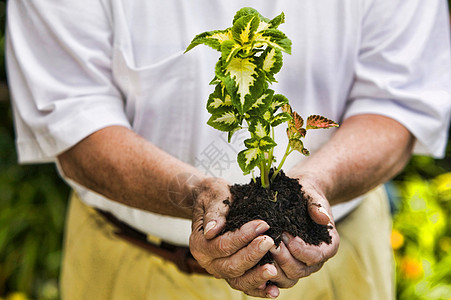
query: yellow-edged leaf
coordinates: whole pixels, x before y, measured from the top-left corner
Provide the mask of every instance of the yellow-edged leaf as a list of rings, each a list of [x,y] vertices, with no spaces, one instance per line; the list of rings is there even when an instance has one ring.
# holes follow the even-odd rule
[[[236,93],[236,97],[232,98],[232,101],[236,100],[234,104],[242,114],[248,110],[256,100],[254,96],[260,94],[263,88],[264,76],[261,74],[256,61],[251,58],[232,58],[229,64],[225,67],[224,72],[226,76],[232,80],[227,81],[227,78],[225,79],[227,88],[231,94]],[[233,83],[233,87],[229,86]],[[218,74],[216,75],[220,76],[222,75]]]
[[[277,82],[274,77],[275,74],[279,72],[283,64],[282,54],[281,51],[274,48],[270,48],[268,47],[263,53],[261,56],[263,62],[262,63],[262,68],[263,70],[266,74],[267,80],[271,82]]]
[[[221,108],[223,109],[218,109],[218,111],[211,116],[207,123],[208,124],[214,128],[223,131],[230,131],[234,130],[238,127],[239,127],[241,122],[239,117],[237,113],[235,112],[233,108]]]
[[[196,35],[189,45],[185,51],[185,53],[187,52],[196,46],[202,44],[209,46],[214,49],[220,51],[221,49],[221,44],[225,41],[233,40],[233,36],[232,33],[231,28],[224,30],[218,30],[206,32]]]
[[[276,29],[269,29],[256,33],[254,38],[255,46],[256,48],[260,47],[267,46],[274,48],[287,53],[291,55],[291,40],[287,38],[285,34],[280,31]]]
[[[257,98],[255,102],[253,103],[248,112],[250,115],[255,116],[261,116],[267,111],[271,104],[274,91],[270,89],[267,89],[261,96]]]
[[[246,139],[244,142],[245,146],[248,148],[258,148],[259,144],[259,139],[257,138],[249,138],[251,139]]]
[[[242,45],[251,44],[253,41],[255,32],[256,32],[259,26],[260,21],[259,16],[257,14],[244,16],[235,21],[232,28],[232,34],[235,41]]]
[[[266,136],[261,139],[260,139],[258,147],[263,151],[267,151],[273,148],[277,145],[274,140],[270,137],[268,136]]]
[[[209,113],[213,114],[217,113],[218,110],[224,107],[232,107],[232,103],[230,95],[226,92],[224,85],[220,83],[216,85],[215,90],[214,92],[210,94],[208,99],[206,108]]]
[[[249,130],[255,137],[262,138],[269,135],[269,124],[265,121],[261,119],[258,119],[250,123]]]
[[[288,112],[289,109],[289,114],[291,114],[291,106],[289,106],[288,102],[290,101],[284,96],[280,94],[277,94],[273,96],[272,100],[271,107],[274,113],[278,108],[282,107],[282,111],[287,112]],[[286,104],[288,104],[288,106],[284,108],[282,106]]]
[[[261,156],[262,152],[259,148],[251,148],[242,151],[238,153],[238,161],[239,165],[243,172],[248,172],[252,170],[259,162],[261,160]]]

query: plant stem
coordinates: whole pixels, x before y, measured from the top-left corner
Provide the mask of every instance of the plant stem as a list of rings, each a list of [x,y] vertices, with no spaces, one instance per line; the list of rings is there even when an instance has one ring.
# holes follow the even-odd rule
[[[268,168],[271,169],[273,161],[273,159],[274,147],[272,147],[269,152],[268,163]],[[275,134],[274,127],[271,127],[271,137],[274,141],[275,139]]]
[[[261,184],[263,188],[268,188],[269,186],[269,172],[267,171],[267,167],[265,161],[261,162],[261,163],[259,167],[260,169],[261,180]]]
[[[282,168],[283,165],[285,161],[288,156],[293,150],[290,145],[289,143],[286,149],[285,153],[279,165],[275,171],[274,172],[271,178],[271,182],[274,181],[274,180]]]

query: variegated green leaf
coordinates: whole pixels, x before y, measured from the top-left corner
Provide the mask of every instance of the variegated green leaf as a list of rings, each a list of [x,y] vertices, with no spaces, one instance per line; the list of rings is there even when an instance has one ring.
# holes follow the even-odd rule
[[[239,165],[243,172],[249,172],[253,169],[260,163],[262,155],[262,151],[258,148],[251,148],[242,151],[238,153],[238,157],[237,158]]]
[[[267,80],[270,82],[277,82],[275,78],[274,79],[274,74],[278,73],[282,67],[283,61],[282,55],[281,51],[274,48],[267,47],[260,57],[262,60],[262,67],[264,72],[265,72]]]
[[[268,109],[271,104],[274,91],[270,89],[266,89],[264,93],[259,97],[256,100],[250,108],[247,113],[252,116],[260,116],[264,114]]]
[[[257,120],[252,120],[250,126],[249,125],[249,130],[253,136],[261,139],[262,138],[269,135],[270,129],[269,123],[266,121],[262,119],[255,119]]]
[[[290,54],[291,54],[291,40],[287,38],[284,33],[276,29],[269,29],[256,33],[254,39],[256,48],[266,46],[268,46]]]
[[[274,112],[279,108],[285,106],[283,105],[288,105],[288,107],[286,107],[287,111],[286,111],[282,109],[284,112],[289,112],[291,115],[291,106],[289,106],[289,100],[284,96],[280,94],[275,94],[273,97],[271,107]]]
[[[277,23],[276,19],[281,16],[279,16],[274,19],[275,22],[261,15],[258,11],[253,8],[249,7],[245,7],[241,9],[235,14],[233,21],[233,24],[239,19],[242,17],[252,15],[256,15],[259,17],[260,21],[259,27],[258,27],[257,31],[260,31],[265,30],[272,27],[277,24]]]
[[[270,137],[269,136],[265,136],[262,138],[255,137],[248,139],[247,138],[244,142],[245,146],[250,149],[253,148],[258,148],[263,151],[268,151],[272,148],[273,148],[277,145],[274,140]]]
[[[251,7],[244,7],[242,8],[236,12],[235,16],[234,16],[232,24],[235,24],[236,21],[243,17],[251,15],[258,15],[262,21],[263,20],[266,19],[268,23],[269,20],[265,18],[255,9]]]
[[[223,131],[231,131],[235,129],[240,126],[240,118],[233,109],[234,108],[225,108],[221,109],[217,109],[219,110],[211,116],[207,123],[209,125],[216,129]]]
[[[221,57],[223,66],[226,66],[230,61],[233,57],[235,57],[238,52],[242,49],[241,45],[232,40],[228,41],[224,41],[221,46]]]
[[[262,116],[263,119],[269,123],[270,123],[273,117],[273,113],[269,110],[267,110],[267,112],[266,110]]]
[[[223,81],[229,94],[232,95],[232,101],[234,105],[242,115],[249,110],[257,99],[262,94],[265,82],[264,76],[256,60],[252,58],[232,58],[229,64],[223,69],[222,64],[218,63],[219,67],[216,68],[216,76]]]
[[[259,140],[259,142],[258,147],[263,151],[268,151],[273,148],[277,145],[274,140],[270,137],[268,136],[266,136]]]
[[[233,22],[233,23],[240,18],[244,16],[251,15],[258,15],[261,21],[259,28],[257,31],[260,31],[265,30],[269,28],[276,28],[285,21],[285,17],[283,11],[282,13],[271,20],[261,15],[258,11],[253,8],[249,7],[245,7],[241,9],[235,14],[235,16]]]
[[[338,127],[339,125],[335,122],[322,116],[318,115],[312,115],[307,118],[307,124],[306,129],[321,129],[334,127]]]
[[[255,33],[258,28],[260,23],[260,19],[258,15],[253,14],[251,15],[243,16],[234,22],[232,29],[232,33],[234,40],[242,46],[245,45],[252,44],[254,37]]]
[[[231,108],[232,106],[232,101],[230,96],[226,91],[224,86],[220,83],[215,87],[215,91],[209,95],[209,99],[208,99],[206,108],[209,113],[213,114],[217,113],[219,109],[226,107]]]
[[[290,114],[283,112],[274,116],[271,121],[271,126],[274,127],[275,127],[285,122],[292,120],[292,116]]]
[[[254,137],[253,138],[247,139],[244,141],[244,145],[248,148],[259,148],[259,140],[261,139]]]
[[[194,37],[190,44],[185,51],[185,53],[193,48],[198,45],[203,44],[209,46],[214,49],[220,51],[221,51],[221,44],[225,41],[233,40],[233,38],[231,28],[229,28],[225,30],[218,30],[201,33]]]

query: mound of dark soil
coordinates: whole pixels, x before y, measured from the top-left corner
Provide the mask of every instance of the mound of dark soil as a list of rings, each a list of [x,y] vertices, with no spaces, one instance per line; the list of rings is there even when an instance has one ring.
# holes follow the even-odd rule
[[[260,219],[265,221],[269,224],[270,228],[265,234],[270,236],[274,240],[276,245],[280,245],[282,232],[287,232],[294,236],[298,236],[309,244],[318,245],[322,242],[329,244],[332,242],[326,225],[320,225],[314,222],[310,217],[307,210],[307,200],[301,190],[301,186],[297,180],[287,177],[282,170],[271,185],[269,190],[261,187],[260,178],[256,178],[255,183],[253,180],[248,184],[231,186],[231,191],[233,198],[227,220],[226,226],[222,232],[235,230],[251,220]],[[259,262],[262,264],[273,261],[270,252]]]

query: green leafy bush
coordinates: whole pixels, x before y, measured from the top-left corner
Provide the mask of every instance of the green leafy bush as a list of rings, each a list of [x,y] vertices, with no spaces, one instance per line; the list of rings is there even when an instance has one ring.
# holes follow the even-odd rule
[[[447,172],[428,180],[414,173],[405,174],[405,178],[397,184],[401,192],[402,200],[399,210],[395,215],[392,236],[392,245],[395,254],[396,266],[397,299],[451,299],[451,222],[449,218],[451,211],[451,172]]]
[[[20,291],[35,298],[44,299],[58,299],[57,283],[60,267],[61,259],[62,237],[68,192],[68,188],[57,175],[53,165],[18,166],[15,149],[10,108],[8,102],[0,102],[0,198],[0,297],[14,291]]]

